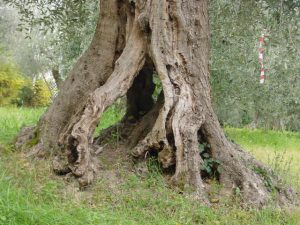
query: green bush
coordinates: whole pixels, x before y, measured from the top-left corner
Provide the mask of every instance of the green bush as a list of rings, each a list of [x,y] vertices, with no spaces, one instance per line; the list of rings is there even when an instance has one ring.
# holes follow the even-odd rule
[[[51,97],[51,93],[47,85],[44,81],[40,79],[35,82],[33,82],[21,75],[21,74],[17,67],[11,62],[0,62],[0,106],[7,106],[12,105],[32,107],[37,107],[46,106],[50,103]]]
[[[15,104],[20,107],[20,106],[33,107],[40,107],[47,106],[50,102],[51,98],[51,94],[46,84],[43,80],[38,80],[33,84],[30,82],[26,82],[26,83],[21,89],[18,94],[18,98],[11,103]]]
[[[32,106],[33,104],[32,100],[34,96],[34,91],[31,86],[27,85],[26,85],[22,87],[18,94],[18,98],[14,101],[12,103],[17,105],[18,107],[25,106]]]
[[[0,104],[1,106],[10,105],[13,100],[17,98],[18,94],[18,93],[24,84],[25,82],[23,78],[21,76],[18,69],[16,68],[14,64],[10,63],[1,63],[0,61]]]
[[[50,103],[51,97],[51,93],[48,87],[45,82],[46,81],[41,80],[37,80],[34,85],[33,87],[34,91],[33,104],[33,106],[37,107],[46,106]]]

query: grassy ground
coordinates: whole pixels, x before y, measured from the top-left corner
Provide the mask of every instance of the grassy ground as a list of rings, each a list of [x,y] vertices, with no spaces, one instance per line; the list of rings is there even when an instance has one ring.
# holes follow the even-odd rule
[[[46,161],[29,161],[21,154],[9,147],[9,143],[22,125],[34,124],[44,109],[28,109],[0,108],[0,143],[8,147],[0,155],[0,224],[80,224],[160,224],[164,225],[195,224],[258,225],[295,225],[300,224],[300,211],[287,212],[276,209],[271,206],[261,210],[244,210],[235,206],[232,201],[224,200],[217,206],[210,208],[201,206],[196,202],[191,201],[167,187],[159,174],[154,170],[147,178],[141,179],[133,174],[129,174],[120,170],[116,176],[121,182],[113,187],[110,180],[113,174],[107,180],[105,177],[99,180],[87,192],[80,192],[74,181],[67,184],[63,179],[52,174],[50,164]],[[226,128],[227,135],[232,139],[250,151],[257,157],[270,165],[278,172],[282,174],[287,182],[291,183],[300,191],[299,177],[293,175],[300,173],[300,136],[296,133],[267,132],[258,130],[253,131],[242,129]],[[106,113],[99,129],[106,127],[121,117],[115,113],[116,109],[111,109]],[[215,185],[214,191],[218,191],[218,185]]]
[[[26,125],[35,125],[39,117],[44,111],[46,109],[40,108],[36,109],[32,108],[8,108],[0,107],[0,144],[8,144],[13,139],[17,132],[22,127]]]
[[[270,165],[273,169],[278,174],[285,180],[289,183],[296,187],[300,194],[300,133],[284,132],[269,131],[259,130],[254,130],[231,128],[226,128],[225,130],[227,135],[236,142],[242,146],[254,155],[258,159]]]

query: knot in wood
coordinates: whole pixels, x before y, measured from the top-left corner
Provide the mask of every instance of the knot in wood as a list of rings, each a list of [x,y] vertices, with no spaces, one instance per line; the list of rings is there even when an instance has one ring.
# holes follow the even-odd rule
[[[176,95],[180,95],[181,91],[180,92],[180,87],[176,84],[174,85],[175,93]]]

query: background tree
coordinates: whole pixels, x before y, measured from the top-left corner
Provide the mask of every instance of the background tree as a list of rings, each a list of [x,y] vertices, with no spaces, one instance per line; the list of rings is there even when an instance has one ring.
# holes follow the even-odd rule
[[[300,88],[299,70],[300,66],[298,60],[300,52],[299,31],[300,24],[299,15],[299,1],[211,1],[211,7],[212,43],[213,48],[212,61],[212,82],[215,108],[222,123],[234,126],[243,126],[256,121],[256,126],[271,129],[288,129],[299,130],[299,119],[296,111],[299,110],[299,94]],[[267,82],[263,85],[259,85],[259,68],[257,48],[258,48],[258,38],[262,33],[263,28],[267,30],[267,42],[265,48],[265,62],[267,70]]]
[[[25,34],[16,30],[19,19],[17,11],[10,7],[5,6],[1,1],[0,4],[0,27],[1,31],[0,44],[1,48],[0,55],[0,65],[1,95],[0,106],[14,104],[20,106],[47,106],[50,100],[50,93],[49,88],[46,82],[38,79],[44,78],[46,62],[40,55],[38,51],[39,45],[36,43],[41,43],[41,41],[37,41],[37,35],[32,40],[25,39]],[[41,89],[43,90],[39,92],[35,90],[38,83],[42,87],[46,87]],[[44,100],[35,102],[33,98],[40,98],[40,97]]]
[[[4,0],[4,2],[14,7],[17,11],[21,19],[19,20],[17,30],[22,31],[31,44],[34,45],[34,54],[29,52],[30,56],[34,56],[39,62],[43,71],[51,71],[54,76],[54,80],[63,80],[68,72],[71,66],[79,55],[85,50],[91,40],[95,25],[98,9],[98,4],[94,1],[88,0],[72,2],[64,1],[41,1],[43,2],[27,1],[21,2],[17,0],[15,1]],[[18,55],[25,56],[22,53]]]

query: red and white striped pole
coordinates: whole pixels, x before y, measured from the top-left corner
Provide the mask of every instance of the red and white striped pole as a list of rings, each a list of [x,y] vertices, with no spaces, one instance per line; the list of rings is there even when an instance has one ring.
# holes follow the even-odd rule
[[[259,50],[258,48],[259,54],[259,62],[261,67],[260,72],[260,84],[264,84],[265,82],[265,78],[266,78],[265,74],[264,61],[264,51],[263,47],[265,43],[265,37],[264,32],[261,37],[259,39]]]

